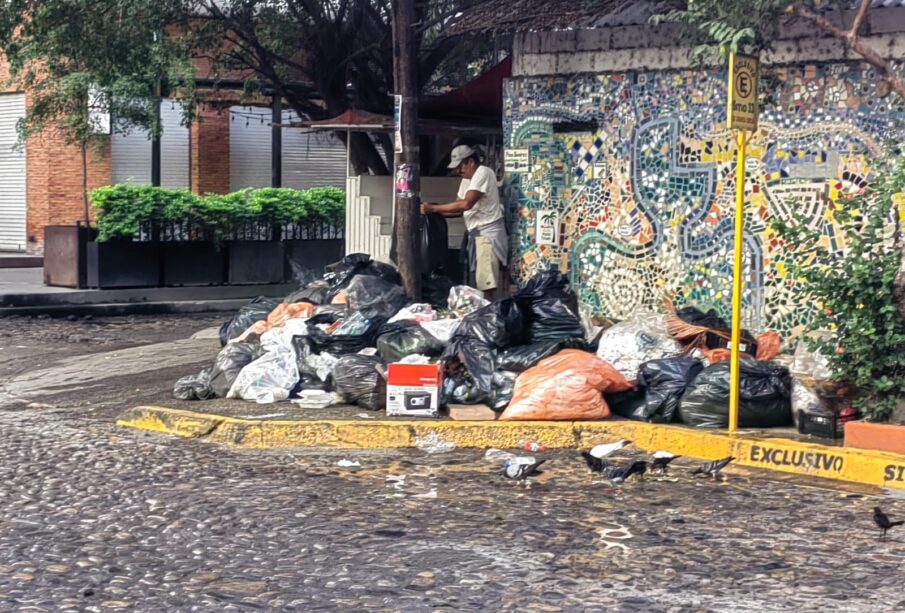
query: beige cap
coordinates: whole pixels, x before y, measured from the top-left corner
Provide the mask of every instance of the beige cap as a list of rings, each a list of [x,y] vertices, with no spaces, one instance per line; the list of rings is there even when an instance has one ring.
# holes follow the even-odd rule
[[[452,150],[451,155],[451,160],[448,169],[456,169],[464,160],[475,154],[475,152],[469,145],[459,145]]]

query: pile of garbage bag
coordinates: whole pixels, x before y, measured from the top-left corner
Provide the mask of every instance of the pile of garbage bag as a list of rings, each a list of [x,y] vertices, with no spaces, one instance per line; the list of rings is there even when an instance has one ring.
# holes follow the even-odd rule
[[[456,284],[435,270],[424,276],[423,302],[413,303],[403,290],[397,269],[363,254],[352,254],[329,266],[322,277],[306,281],[282,301],[259,297],[243,307],[219,329],[222,348],[209,367],[176,383],[173,394],[180,399],[238,398],[263,404],[294,399],[300,411],[341,402],[381,411],[387,406],[388,371],[391,364],[439,364],[442,371],[441,405],[482,404],[496,410],[504,420],[571,420],[607,418],[612,413],[628,419],[659,423],[681,422],[696,427],[725,427],[728,419],[729,372],[728,323],[712,310],[706,312],[690,306],[660,314],[639,313],[620,323],[600,319],[580,303],[567,278],[557,270],[540,271],[510,296],[490,302],[475,288]],[[771,427],[791,424],[794,409],[812,412],[825,410],[804,376],[781,365],[782,337],[769,331],[759,336],[743,332],[741,427]],[[827,369],[817,356],[799,351],[793,364],[825,377]],[[440,262],[441,253],[425,246],[424,257]],[[431,231],[440,235],[440,224]]]

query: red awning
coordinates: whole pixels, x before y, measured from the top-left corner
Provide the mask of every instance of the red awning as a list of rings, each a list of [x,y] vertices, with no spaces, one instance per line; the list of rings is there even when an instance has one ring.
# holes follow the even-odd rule
[[[391,117],[366,111],[349,109],[337,117],[321,120],[309,120],[291,123],[293,127],[301,127],[328,130],[349,130],[358,132],[377,131],[392,131],[394,127],[393,117]]]
[[[494,119],[498,120],[502,117],[503,105],[503,80],[512,76],[512,60],[510,56],[477,78],[467,83],[462,87],[442,95],[423,99],[419,107],[419,113],[426,117],[441,119],[445,117],[464,117]]]

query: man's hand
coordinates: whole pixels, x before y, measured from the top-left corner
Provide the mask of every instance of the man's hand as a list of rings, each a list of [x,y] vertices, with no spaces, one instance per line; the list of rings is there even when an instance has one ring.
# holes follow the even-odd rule
[[[427,215],[433,212],[434,203],[422,202],[420,206],[422,215]]]

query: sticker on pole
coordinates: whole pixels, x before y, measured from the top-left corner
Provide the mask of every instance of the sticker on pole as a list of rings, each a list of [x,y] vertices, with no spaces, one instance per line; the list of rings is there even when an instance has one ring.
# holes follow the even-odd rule
[[[759,60],[755,57],[730,53],[728,77],[728,114],[727,123],[729,128],[750,131],[756,131],[758,122],[758,92]]]

